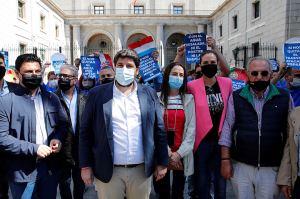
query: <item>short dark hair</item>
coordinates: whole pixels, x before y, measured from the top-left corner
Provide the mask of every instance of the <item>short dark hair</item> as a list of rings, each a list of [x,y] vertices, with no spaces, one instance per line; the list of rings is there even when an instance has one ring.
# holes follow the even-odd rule
[[[207,50],[203,52],[202,53],[200,56],[200,62],[199,62],[201,66],[202,57],[207,54],[214,54],[216,57],[218,63],[219,59],[218,56],[216,52],[212,50]]]
[[[168,104],[168,96],[170,91],[169,80],[169,76],[171,72],[172,69],[176,66],[180,66],[182,67],[184,71],[184,75],[183,84],[180,88],[179,91],[179,93],[182,99],[183,99],[185,92],[186,94],[187,86],[187,72],[185,67],[179,63],[177,62],[172,62],[166,67],[163,75],[163,81],[161,87],[161,94],[160,98],[166,108]]]
[[[129,58],[133,59],[134,63],[135,63],[136,67],[139,67],[140,63],[140,60],[138,55],[135,50],[129,49],[123,49],[119,51],[118,51],[116,55],[114,57],[114,64],[115,66],[119,58]]]
[[[54,71],[50,71],[47,76],[48,81],[51,75],[55,75],[56,77],[56,75]]]
[[[40,59],[37,55],[33,54],[21,54],[23,55],[19,55],[16,60],[15,63],[15,69],[18,71],[20,71],[20,69],[23,63],[30,62],[38,62],[41,68],[42,68],[41,60]]]

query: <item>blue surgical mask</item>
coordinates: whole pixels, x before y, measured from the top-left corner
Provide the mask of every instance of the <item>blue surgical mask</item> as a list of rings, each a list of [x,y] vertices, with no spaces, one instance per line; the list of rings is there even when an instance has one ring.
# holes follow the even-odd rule
[[[183,77],[176,76],[172,75],[170,75],[169,78],[169,85],[171,89],[175,89],[179,90],[183,83]]]
[[[129,68],[124,67],[122,68],[116,68],[116,71],[115,78],[118,83],[123,86],[127,86],[131,84],[134,80],[135,69],[133,68],[127,69]]]

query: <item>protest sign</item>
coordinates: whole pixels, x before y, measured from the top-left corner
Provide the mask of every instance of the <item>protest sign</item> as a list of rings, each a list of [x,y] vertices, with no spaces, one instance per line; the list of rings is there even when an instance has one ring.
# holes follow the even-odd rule
[[[60,70],[61,66],[65,64],[65,61],[66,59],[64,55],[60,53],[56,53],[52,55],[51,58],[52,66],[54,70],[55,74],[59,74],[60,72]]]
[[[193,34],[189,34],[185,35],[184,40],[186,56],[186,60],[188,64],[197,63],[201,62],[200,61],[200,57],[201,53],[207,50],[206,34],[204,33],[195,33]]]
[[[279,68],[279,65],[276,59],[274,57],[273,59],[269,59],[269,60],[272,65],[272,71],[277,72],[278,72]]]
[[[285,43],[284,46],[284,53],[285,61],[288,67],[291,67],[295,69],[300,70],[300,43]]]
[[[157,58],[156,56],[151,56],[156,54],[158,54],[154,52],[157,52],[153,38],[149,35],[148,37],[128,45],[128,48],[131,49],[135,50],[138,54],[140,58],[140,67],[139,71],[141,76],[142,76],[144,82],[146,82],[157,77],[160,73],[160,67],[158,63]]]
[[[240,80],[232,79],[232,87],[233,91],[235,91],[239,89],[244,87],[246,84],[246,82],[242,80]]]
[[[83,78],[88,79],[86,78],[94,79],[98,79],[99,77],[100,64],[100,60],[99,57],[95,56],[81,56],[81,65]]]

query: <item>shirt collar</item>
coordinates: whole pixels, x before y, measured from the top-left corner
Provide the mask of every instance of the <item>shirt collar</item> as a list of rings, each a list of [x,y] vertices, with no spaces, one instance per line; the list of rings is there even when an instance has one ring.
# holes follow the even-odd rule
[[[73,101],[74,97],[78,96],[77,95],[77,90],[75,86],[72,99]],[[62,90],[61,89],[61,93],[63,97],[64,98],[68,100],[69,100],[68,96],[64,94]]]
[[[271,86],[268,86],[264,92],[262,96],[263,97],[258,97],[257,95],[251,87],[250,90],[250,91],[253,97],[257,99],[264,99],[265,100],[266,99],[270,89],[269,87]]]
[[[128,97],[125,95],[123,94],[125,93],[123,93],[118,89],[116,85],[116,81],[114,81],[113,92],[114,95],[119,96],[124,96]],[[137,85],[136,81],[133,81],[134,85],[134,89],[128,96],[132,95],[133,94],[137,93]]]

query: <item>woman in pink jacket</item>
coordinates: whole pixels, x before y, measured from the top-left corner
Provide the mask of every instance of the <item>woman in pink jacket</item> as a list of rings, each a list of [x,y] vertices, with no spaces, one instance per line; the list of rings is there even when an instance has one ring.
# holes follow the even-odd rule
[[[194,95],[196,116],[196,128],[194,148],[194,198],[208,199],[210,198],[211,182],[213,182],[214,188],[214,199],[222,199],[226,198],[226,182],[220,174],[220,162],[222,161],[220,158],[220,148],[218,144],[218,140],[221,132],[227,108],[227,102],[231,92],[232,92],[232,81],[228,78],[216,76],[218,69],[218,56],[215,51],[207,50],[201,56],[200,64],[203,75],[200,79],[195,80],[188,83],[188,91]]]

